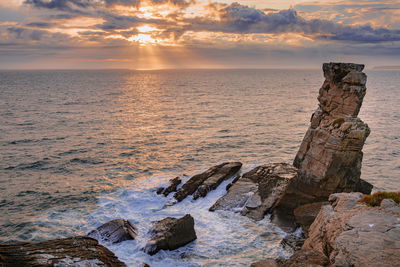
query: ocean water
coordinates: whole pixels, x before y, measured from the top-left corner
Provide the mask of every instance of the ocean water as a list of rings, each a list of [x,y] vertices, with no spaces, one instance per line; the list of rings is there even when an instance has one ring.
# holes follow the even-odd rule
[[[0,215],[0,242],[12,240],[43,240],[85,233],[110,219],[121,218],[129,219],[139,227],[139,239],[109,246],[120,259],[134,267],[145,261],[153,266],[224,266],[228,263],[233,266],[245,266],[254,261],[281,256],[286,257],[291,254],[278,245],[285,233],[269,222],[269,217],[257,223],[231,212],[208,212],[208,208],[223,194],[226,182],[205,198],[194,202],[187,200],[167,208],[162,208],[169,199],[156,195],[155,190],[180,174],[188,177],[224,161],[242,161],[244,172],[260,164],[271,162],[292,162],[309,124],[310,117],[318,103],[316,98],[323,79],[322,70],[175,70],[151,71],[107,70],[61,71],[0,71]],[[400,190],[400,71],[367,70],[367,92],[359,117],[369,124],[372,131],[364,148],[362,178],[374,184],[374,190]],[[198,240],[173,252],[163,251],[151,257],[140,251],[148,238],[147,233],[153,221],[169,216],[181,216],[190,212],[194,218]]]

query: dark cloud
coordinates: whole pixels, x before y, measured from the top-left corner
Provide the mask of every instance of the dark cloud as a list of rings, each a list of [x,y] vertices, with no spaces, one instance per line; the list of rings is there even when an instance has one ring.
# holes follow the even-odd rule
[[[65,11],[69,11],[74,9],[75,8],[86,8],[92,5],[94,2],[90,0],[52,0],[48,1],[40,0],[26,0],[24,4],[28,4],[32,5],[37,8],[56,9]]]
[[[54,23],[42,22],[30,22],[32,23],[27,23],[26,26],[41,28],[49,28],[54,26]]]
[[[219,10],[221,21],[213,25],[209,23],[206,29],[210,31],[217,31],[233,33],[300,33],[315,36],[320,39],[339,41],[345,41],[365,43],[371,43],[396,41],[400,41],[400,30],[394,30],[383,28],[373,28],[369,25],[357,26],[350,26],[326,20],[315,19],[313,20],[306,20],[297,14],[294,9],[282,10],[267,14],[257,9],[241,5],[237,3],[234,3]],[[200,26],[205,25],[204,21],[197,24]]]

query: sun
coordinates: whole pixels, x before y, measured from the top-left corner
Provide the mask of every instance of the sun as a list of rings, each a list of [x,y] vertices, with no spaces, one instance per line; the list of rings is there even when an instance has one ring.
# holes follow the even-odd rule
[[[153,38],[148,34],[142,34],[142,33],[133,36],[127,39],[132,42],[137,42],[142,45],[151,44],[156,44],[157,42],[157,40]]]

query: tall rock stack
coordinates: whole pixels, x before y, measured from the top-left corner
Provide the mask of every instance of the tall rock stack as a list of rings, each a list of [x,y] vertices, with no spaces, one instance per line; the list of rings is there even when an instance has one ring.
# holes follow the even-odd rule
[[[363,157],[362,148],[366,139],[370,133],[369,126],[357,117],[364,97],[366,93],[366,74],[362,72],[364,65],[349,63],[324,63],[323,68],[325,80],[319,92],[318,100],[320,105],[311,118],[311,125],[306,134],[294,161],[294,166],[299,169],[299,174],[292,183],[278,206],[291,210],[302,204],[327,200],[330,194],[338,192],[348,192],[357,191],[369,194],[373,186],[360,178],[362,158]]]

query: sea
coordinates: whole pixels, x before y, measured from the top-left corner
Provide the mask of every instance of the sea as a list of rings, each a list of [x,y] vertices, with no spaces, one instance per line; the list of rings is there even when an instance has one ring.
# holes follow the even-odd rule
[[[110,220],[118,218],[128,219],[139,228],[138,239],[106,246],[130,266],[140,266],[144,261],[153,266],[248,266],[251,262],[280,257],[289,257],[292,252],[279,245],[285,234],[282,230],[270,223],[269,216],[257,222],[232,212],[209,212],[208,208],[224,193],[228,180],[204,198],[194,201],[189,198],[173,206],[164,207],[172,196],[166,198],[155,194],[158,187],[167,185],[169,180],[177,176],[189,177],[221,162],[238,161],[243,163],[243,173],[263,163],[280,162],[292,162],[308,127],[311,115],[318,105],[317,97],[324,78],[321,70],[292,70],[266,69],[246,70],[231,69],[227,70],[157,70],[145,71],[123,70],[54,70],[0,71],[0,242],[15,241],[37,241],[83,234]],[[367,91],[359,117],[370,126],[371,131],[363,150],[362,178],[374,185],[374,191],[385,190],[400,191],[400,70],[365,70],[368,77]],[[197,240],[174,251],[161,251],[152,257],[141,251],[149,237],[148,232],[154,222],[167,217],[180,217],[188,213],[194,217]]]

